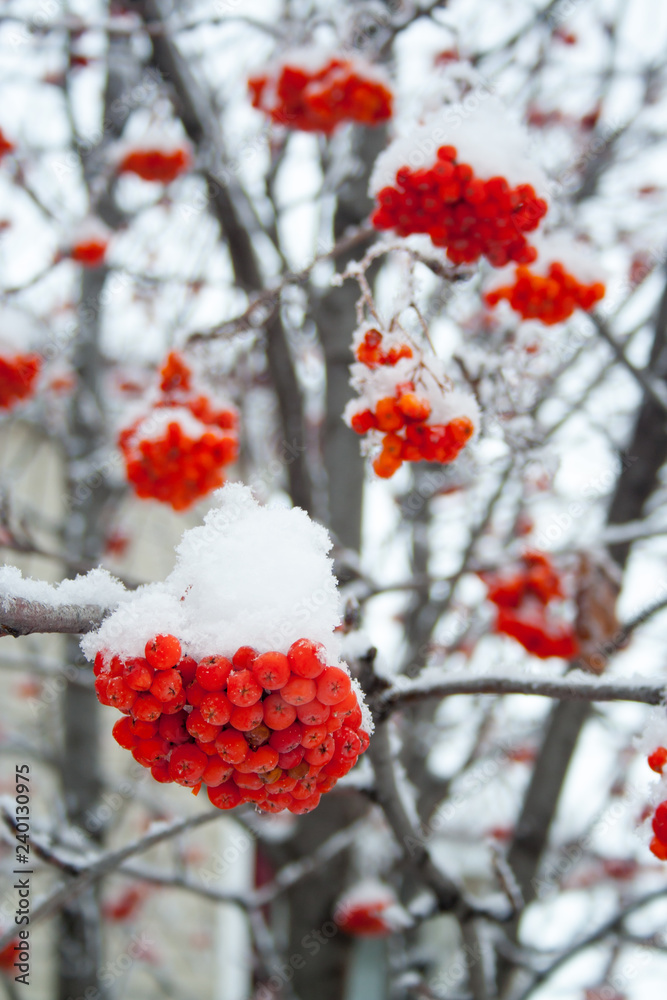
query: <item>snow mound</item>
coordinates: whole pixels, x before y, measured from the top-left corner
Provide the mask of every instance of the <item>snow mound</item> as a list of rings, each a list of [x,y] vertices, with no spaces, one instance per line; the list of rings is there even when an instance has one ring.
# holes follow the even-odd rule
[[[304,637],[323,643],[331,665],[339,659],[340,639],[334,631],[340,620],[339,598],[329,556],[331,542],[325,529],[313,522],[303,510],[274,506],[260,507],[247,487],[240,484],[228,484],[214,494],[215,505],[205,517],[204,524],[186,531],[177,549],[177,564],[164,582],[142,586],[107,619],[96,633],[85,636],[81,644],[84,654],[91,660],[98,651],[108,649],[123,657],[143,655],[146,642],[159,633],[170,632],[180,639],[184,652],[198,659],[208,655],[231,655],[242,645],[251,645],[259,651],[287,651],[294,640]]]
[[[479,179],[486,180],[496,176],[503,176],[510,185],[532,184],[538,197],[548,200],[547,178],[528,153],[528,135],[520,124],[512,119],[500,101],[486,94],[485,100],[469,111],[464,104],[447,106],[431,116],[422,124],[397,137],[377,159],[370,179],[369,192],[374,197],[382,188],[395,185],[397,169],[406,166],[412,169],[428,167],[435,163],[439,146],[450,145],[457,149],[457,162],[470,164]]]

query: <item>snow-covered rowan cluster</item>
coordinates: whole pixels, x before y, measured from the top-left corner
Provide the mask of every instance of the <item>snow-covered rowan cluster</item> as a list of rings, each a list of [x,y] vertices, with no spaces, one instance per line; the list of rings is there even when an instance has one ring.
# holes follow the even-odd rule
[[[331,544],[326,533],[298,509],[259,507],[246,487],[231,484],[218,494],[221,505],[209,512],[202,527],[187,531],[178,547],[178,564],[164,583],[147,585],[123,601],[97,632],[81,641],[85,654],[94,658],[98,699],[125,714],[114,726],[114,738],[161,782],[173,782],[195,789],[206,784],[211,802],[224,810],[250,800],[264,811],[306,813],[350,770],[367,747],[373,724],[361,691],[338,656],[338,596],[327,553]]]
[[[351,383],[359,397],[349,402],[343,415],[346,422],[357,434],[366,435],[370,448],[378,452],[373,461],[374,472],[382,478],[390,478],[404,462],[428,461],[446,463],[454,460],[479,427],[479,411],[475,400],[470,394],[454,389],[442,363],[434,356],[426,353],[416,342],[406,343],[404,335],[398,331],[382,332],[375,327],[364,325],[355,332],[353,348],[357,361],[351,367]]]
[[[268,71],[249,78],[249,87],[253,106],[267,113],[274,122],[296,130],[329,134],[341,123],[348,122],[370,126],[384,122],[392,116],[393,96],[387,81],[378,69],[365,63],[356,57],[342,57],[311,49],[304,49],[284,54]]]
[[[229,405],[217,408],[207,396],[194,391],[192,372],[177,352],[171,352],[161,370],[160,393],[149,412],[141,415],[119,434],[119,446],[124,455],[127,477],[139,498],[152,498],[171,505],[174,510],[182,511],[220,486],[224,480],[222,468],[236,460],[238,452],[237,411]]]

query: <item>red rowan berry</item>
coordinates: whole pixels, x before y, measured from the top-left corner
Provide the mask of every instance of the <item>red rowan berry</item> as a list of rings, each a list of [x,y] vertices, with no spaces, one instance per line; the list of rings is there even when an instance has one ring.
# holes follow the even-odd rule
[[[343,700],[351,689],[351,679],[349,675],[339,667],[327,667],[317,680],[317,699],[325,705],[334,705]]]
[[[203,783],[210,787],[218,786],[229,780],[232,776],[233,770],[232,766],[222,760],[219,756],[209,756],[207,764],[202,775],[202,779]]]
[[[201,714],[205,721],[214,726],[224,726],[229,720],[231,716],[232,706],[227,697],[221,692],[209,692],[202,700],[199,707]]]
[[[326,723],[321,725],[310,726],[304,727],[301,742],[303,747],[307,749],[313,749],[318,746],[325,740],[328,732]]]
[[[178,713],[187,704],[186,691],[182,690],[174,697],[162,702],[162,715],[172,715]]]
[[[239,707],[248,707],[257,703],[262,695],[262,688],[253,673],[249,670],[238,670],[232,672],[229,676],[227,682],[227,697],[232,704]]]
[[[334,741],[337,755],[344,760],[356,759],[361,751],[361,741],[358,735],[348,727],[344,727],[334,735]]]
[[[659,804],[656,809],[652,824],[653,831],[658,839],[667,844],[667,799]]]
[[[237,786],[244,789],[257,790],[264,790],[265,784],[259,776],[254,771],[246,773],[235,768],[233,775],[233,780]]]
[[[195,737],[203,743],[209,743],[215,740],[220,731],[220,726],[214,725],[207,721],[199,708],[195,708],[188,716],[186,723],[186,727],[191,736]]]
[[[124,679],[120,677],[112,677],[108,682],[106,686],[106,696],[108,704],[112,705],[121,711],[126,711],[131,709],[137,697],[137,692],[128,686]]]
[[[271,733],[269,739],[269,745],[280,753],[287,753],[300,745],[302,740],[303,728],[299,722],[294,722],[287,728],[277,731]]]
[[[195,680],[197,666],[197,662],[193,657],[185,656],[178,663],[177,668],[181,675],[184,687],[186,687]]]
[[[298,799],[294,798],[292,793],[292,798],[287,808],[292,814],[299,815],[303,815],[313,811],[319,804],[321,797],[320,793],[316,792],[305,798]]]
[[[231,726],[238,730],[245,732],[253,730],[265,720],[264,715],[263,703],[260,701],[253,705],[246,707],[234,707],[231,714],[230,721]]]
[[[284,701],[295,706],[307,704],[315,698],[317,688],[314,680],[297,676],[292,676],[280,690],[280,694]]]
[[[335,743],[332,736],[328,735],[325,740],[316,747],[305,752],[304,759],[310,764],[320,767],[329,762],[333,756],[335,749]]]
[[[202,750],[192,744],[185,744],[174,748],[169,759],[169,773],[173,781],[187,787],[193,787],[199,783],[208,763],[208,757]]]
[[[267,690],[278,690],[289,680],[290,669],[287,657],[283,653],[269,652],[256,657],[250,668],[258,683]]]
[[[133,748],[132,753],[136,761],[144,766],[149,767],[158,761],[167,757],[170,750],[170,746],[167,740],[159,736],[155,736],[147,740],[140,740],[137,745]]]
[[[226,729],[219,734],[215,741],[215,747],[218,753],[225,762],[234,765],[241,763],[246,757],[249,751],[249,746],[242,734],[238,731],[233,729]]]
[[[177,697],[183,689],[181,674],[175,669],[162,670],[157,673],[150,688],[151,693],[162,702],[168,701]]]
[[[285,729],[293,723],[297,716],[297,708],[284,701],[278,692],[274,692],[267,697],[263,702],[263,718],[265,722],[271,729],[278,730]]]
[[[131,718],[124,716],[115,722],[112,730],[112,734],[117,743],[125,749],[132,750],[140,741],[132,729]]]
[[[258,654],[254,648],[249,646],[242,646],[237,649],[232,658],[233,670],[251,669],[254,662],[257,658]]]
[[[188,714],[182,710],[177,713],[172,715],[162,715],[159,720],[158,725],[158,731],[160,735],[171,743],[177,745],[190,741],[190,735],[187,730],[186,725]]]
[[[305,748],[301,746],[298,746],[289,751],[283,752],[279,754],[278,765],[285,770],[290,770],[300,764],[304,757],[305,752]]]
[[[667,861],[667,842],[662,841],[656,836],[654,836],[650,844],[650,851],[660,860]]]
[[[307,726],[316,726],[326,723],[329,718],[331,711],[330,706],[324,704],[316,698],[305,705],[296,706],[296,713],[298,718],[301,723]]]
[[[139,719],[140,722],[154,722],[159,719],[162,712],[162,704],[152,693],[148,692],[145,694],[138,694],[130,711],[135,719]]]
[[[175,667],[181,658],[181,645],[178,639],[172,635],[159,635],[146,643],[145,656],[150,666],[157,670],[163,670]]]
[[[197,666],[196,673],[196,682],[207,691],[213,692],[222,690],[227,682],[232,669],[232,664],[230,660],[221,656],[210,656],[202,659]]]
[[[322,644],[306,639],[299,639],[291,645],[287,655],[290,671],[298,676],[312,679],[318,677],[324,669],[326,664],[326,653]]]
[[[208,795],[209,799],[214,806],[221,809],[232,809],[241,803],[241,795],[237,786],[233,781],[228,780],[217,786],[208,788]]]
[[[186,696],[187,702],[195,708],[200,707],[203,700],[209,692],[196,680],[186,688]]]
[[[127,685],[136,691],[145,691],[150,689],[154,676],[154,672],[145,658],[132,658],[125,661],[124,670],[124,678]]]
[[[257,808],[265,812],[276,813],[280,812],[289,806],[292,802],[291,796],[287,793],[278,793],[256,803]]]
[[[667,764],[667,748],[661,746],[654,751],[648,758],[649,767],[658,774],[662,774],[666,764]]]
[[[151,775],[158,783],[171,783],[173,780],[170,773],[169,766],[169,762],[165,759],[156,762],[156,763],[151,766]]]

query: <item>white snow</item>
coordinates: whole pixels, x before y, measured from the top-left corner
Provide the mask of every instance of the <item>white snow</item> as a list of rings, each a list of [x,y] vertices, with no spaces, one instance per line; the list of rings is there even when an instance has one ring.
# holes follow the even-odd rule
[[[477,176],[484,180],[501,175],[513,186],[525,183],[532,184],[537,195],[548,200],[547,179],[540,167],[530,159],[527,151],[528,137],[523,128],[511,118],[499,100],[485,93],[471,110],[467,110],[465,101],[459,105],[449,105],[427,119],[423,124],[396,138],[377,159],[370,179],[369,194],[374,195],[385,186],[394,186],[397,169],[404,166],[414,169],[429,167],[436,162],[438,147],[445,145],[455,146],[457,152],[457,162],[471,165]]]
[[[0,569],[0,593],[6,597],[47,604],[51,607],[60,607],[72,604],[77,605],[99,605],[103,607],[113,607],[132,596],[120,581],[113,577],[106,569],[96,568],[83,575],[54,584],[30,578],[24,578],[19,568],[5,564]]]
[[[285,652],[296,639],[306,637],[324,644],[330,665],[337,663],[341,639],[333,632],[340,619],[339,598],[329,556],[331,542],[325,529],[313,522],[304,511],[277,506],[260,507],[247,487],[233,483],[214,493],[215,505],[206,516],[203,525],[186,531],[177,549],[177,564],[164,582],[141,587],[104,622],[97,633],[85,636],[81,644],[85,655],[92,659],[98,650],[108,649],[123,656],[143,655],[145,643],[160,631],[176,634],[185,652],[196,657],[233,654],[240,645],[252,645],[261,652],[272,650]]]

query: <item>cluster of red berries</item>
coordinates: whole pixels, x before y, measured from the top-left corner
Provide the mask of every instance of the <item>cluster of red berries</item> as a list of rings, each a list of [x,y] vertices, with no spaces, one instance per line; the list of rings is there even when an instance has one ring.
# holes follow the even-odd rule
[[[153,148],[131,150],[123,157],[118,166],[118,173],[134,173],[144,180],[164,184],[169,184],[191,167],[191,156],[187,148],[178,147],[172,150]]]
[[[233,409],[214,409],[207,397],[189,395],[191,371],[177,353],[172,351],[161,371],[161,389],[163,396],[155,405],[153,412],[157,414],[174,409],[174,420],[167,422],[159,437],[146,437],[146,417],[141,417],[119,434],[119,445],[125,459],[127,477],[139,497],[156,499],[169,504],[177,511],[185,510],[202,497],[221,486],[224,481],[223,468],[237,459],[238,453],[237,416]],[[185,407],[206,429],[197,437],[191,436],[179,423],[178,408]]]
[[[174,635],[158,635],[147,643],[144,657],[122,658],[98,653],[94,661],[95,687],[100,703],[118,708],[124,715],[113,726],[114,739],[160,782],[174,782],[197,791],[206,784],[210,801],[220,809],[230,809],[246,801],[267,812],[310,813],[318,804],[321,796],[352,768],[370,740],[362,728],[362,714],[350,677],[342,668],[326,665],[322,645],[304,638],[294,641],[287,654],[271,651],[260,654],[250,646],[239,647],[231,658],[211,655],[198,661],[182,654],[181,643]]]
[[[456,418],[445,424],[426,424],[432,410],[429,401],[416,395],[414,383],[408,381],[397,384],[394,397],[388,396],[380,399],[373,410],[368,408],[353,414],[350,419],[350,426],[360,436],[374,430],[383,432],[382,450],[373,463],[374,470],[380,478],[390,478],[405,461],[417,462],[423,460],[444,463],[453,461],[475,431],[472,422],[466,417]],[[382,333],[372,328],[364,336],[363,340],[356,350],[356,358],[371,370],[381,366],[395,366],[400,359],[412,357],[412,349],[404,343],[384,351],[382,347]]]
[[[302,131],[330,133],[343,121],[366,125],[375,125],[392,117],[392,94],[381,82],[368,78],[349,60],[332,57],[321,69],[314,71],[288,64],[283,65],[275,79],[263,74],[249,79],[249,88],[253,106],[268,113],[274,122]]]
[[[483,256],[495,267],[502,267],[512,261],[527,265],[535,260],[538,252],[527,243],[523,233],[534,231],[547,211],[547,203],[536,195],[534,188],[528,184],[521,184],[513,189],[502,175],[485,180],[476,176],[471,165],[456,162],[457,149],[448,145],[438,148],[436,164],[429,168],[412,169],[404,165],[396,173],[396,186],[386,186],[377,193],[378,206],[372,217],[372,224],[379,229],[394,229],[401,237],[416,233],[428,233],[434,245],[447,248],[447,256],[454,264],[473,263]]]
[[[35,381],[41,369],[41,359],[39,355],[33,354],[26,354],[9,357],[0,357],[0,409],[8,410],[14,407],[17,403],[33,394],[35,387]]]
[[[101,238],[92,237],[87,239],[82,239],[70,249],[70,258],[85,267],[94,268],[101,266],[103,264],[108,246],[107,241]]]
[[[0,161],[6,155],[14,150],[14,144],[6,137],[0,128]]]
[[[657,806],[652,822],[654,836],[650,844],[650,850],[660,860],[667,861],[667,799]],[[664,772],[667,764],[667,747],[660,746],[648,756],[649,767],[661,776]]]
[[[376,901],[360,902],[349,904],[335,913],[335,922],[344,932],[352,936],[367,937],[382,937],[390,935],[394,929],[382,913],[392,904],[386,899],[379,899]]]
[[[540,658],[559,657],[570,660],[578,654],[578,644],[572,627],[550,619],[548,608],[551,601],[563,599],[564,595],[559,576],[547,555],[537,552],[527,552],[522,558],[522,568],[510,575],[480,574],[488,588],[487,597],[498,608],[495,626],[496,632],[508,635],[516,640],[530,653]]]
[[[496,288],[485,295],[485,301],[490,306],[496,306],[501,299],[506,299],[514,310],[518,312],[524,319],[537,319],[546,325],[551,325],[567,320],[577,307],[588,312],[605,294],[605,285],[599,282],[588,285],[579,282],[574,276],[567,272],[561,263],[555,262],[550,265],[546,277],[532,273],[528,267],[517,267],[514,284]]]

